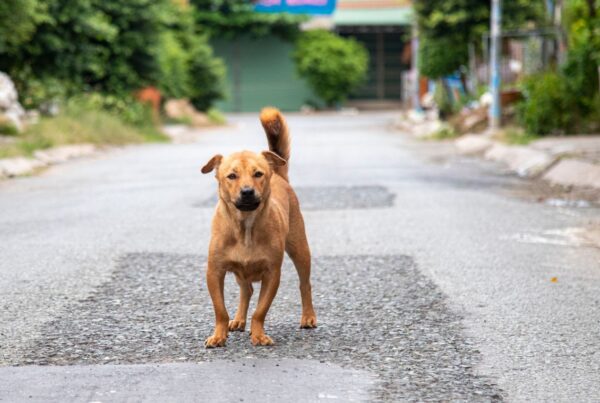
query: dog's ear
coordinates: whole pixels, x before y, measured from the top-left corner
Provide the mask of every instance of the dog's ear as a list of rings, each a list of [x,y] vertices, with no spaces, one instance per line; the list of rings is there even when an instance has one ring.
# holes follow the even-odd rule
[[[267,161],[274,167],[279,167],[287,165],[287,161],[275,153],[270,151],[263,151],[262,154]]]
[[[205,174],[212,172],[215,168],[216,170],[220,164],[222,160],[223,156],[219,154],[218,154],[214,156],[201,168],[201,173]]]

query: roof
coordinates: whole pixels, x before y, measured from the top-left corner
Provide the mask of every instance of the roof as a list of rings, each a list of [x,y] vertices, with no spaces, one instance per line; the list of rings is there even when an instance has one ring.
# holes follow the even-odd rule
[[[366,26],[397,25],[407,26],[411,25],[413,16],[413,9],[409,6],[393,6],[387,4],[396,2],[389,0],[374,1],[367,7],[359,7],[360,3],[368,3],[365,1],[356,0],[354,1],[347,0],[339,3],[338,7],[333,15],[333,21],[336,26]],[[386,6],[381,5],[376,8],[374,3],[386,3]]]

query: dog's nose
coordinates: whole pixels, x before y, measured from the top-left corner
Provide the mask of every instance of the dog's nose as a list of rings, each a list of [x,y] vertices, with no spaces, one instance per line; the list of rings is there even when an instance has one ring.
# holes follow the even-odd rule
[[[253,188],[247,187],[243,187],[240,192],[241,197],[246,198],[253,197],[255,196],[255,192]]]

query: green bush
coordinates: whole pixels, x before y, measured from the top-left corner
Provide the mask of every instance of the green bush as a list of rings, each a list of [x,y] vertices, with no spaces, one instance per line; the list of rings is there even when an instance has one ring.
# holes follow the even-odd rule
[[[519,108],[519,115],[528,132],[541,135],[555,132],[566,133],[580,133],[593,132],[600,129],[600,102],[598,68],[600,64],[600,6],[595,6],[593,2],[582,0],[573,0],[566,3],[565,18],[569,41],[566,62],[557,73],[548,73],[528,79],[524,84],[526,98]]]
[[[190,61],[189,55],[178,40],[174,32],[170,31],[166,31],[161,36],[160,42],[157,52],[160,73],[158,78],[159,86],[163,95],[168,98],[182,98],[187,97],[190,93],[191,81],[189,65]]]
[[[169,0],[40,0],[8,0],[0,4],[0,21],[0,70],[8,72],[15,82],[26,107],[30,108],[89,91],[116,94],[129,94],[148,85],[157,86],[167,97],[188,98],[206,110],[217,99],[223,96],[224,64],[214,56],[206,37],[197,33],[199,29],[194,18],[195,9],[184,2]],[[3,34],[14,29],[21,29],[22,33],[14,37]],[[20,44],[20,46],[9,46],[8,40]],[[23,14],[23,21],[11,17]]]
[[[297,41],[294,57],[298,74],[307,80],[316,93],[329,105],[344,101],[366,78],[369,60],[368,53],[364,46],[352,39],[345,39],[333,33],[322,30],[314,30],[303,33]]]
[[[59,103],[66,99],[68,95],[72,90],[72,85],[68,82],[62,81],[52,77],[36,77],[32,74],[30,69],[25,68],[12,76],[18,91],[21,104],[27,109],[42,109],[52,103]]]
[[[562,68],[570,90],[578,95],[576,99],[579,113],[583,118],[593,112],[594,97],[598,94],[599,81],[598,72],[598,66],[600,66],[600,14],[593,18],[589,14],[588,3],[579,0],[570,2],[567,8],[567,17],[571,21],[569,29],[569,44],[566,63]],[[597,6],[597,13],[600,13],[600,6]]]
[[[35,31],[36,26],[47,18],[46,9],[45,5],[38,0],[2,0],[0,3],[0,53],[21,45],[29,40]]]
[[[192,7],[172,7],[169,14],[165,18],[169,29],[162,34],[157,51],[159,67],[158,85],[166,98],[188,98],[197,109],[205,111],[216,101],[223,98],[225,93],[224,81],[226,73],[224,64],[222,60],[214,56],[206,35],[197,33],[198,29],[195,22]]]
[[[191,93],[189,97],[192,104],[198,109],[202,111],[208,111],[215,101],[225,98],[225,83],[226,71],[224,62],[220,59],[214,56],[213,52],[206,39],[202,37],[201,40],[195,42],[190,50],[190,67]]]
[[[532,134],[543,135],[558,132],[567,132],[571,131],[575,123],[571,111],[574,110],[574,103],[566,81],[562,75],[552,72],[542,74],[529,77],[523,84],[524,88],[525,101],[519,104],[518,109],[518,115],[527,132]]]

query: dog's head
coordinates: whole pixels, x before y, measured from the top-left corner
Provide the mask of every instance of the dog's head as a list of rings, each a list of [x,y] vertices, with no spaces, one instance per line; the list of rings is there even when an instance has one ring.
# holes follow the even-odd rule
[[[226,203],[244,212],[254,211],[270,196],[270,180],[273,173],[273,167],[286,165],[286,161],[271,151],[264,151],[259,154],[248,151],[243,151],[224,157],[218,154],[212,157],[200,171],[205,174],[216,170],[216,178],[219,183],[219,197]]]

